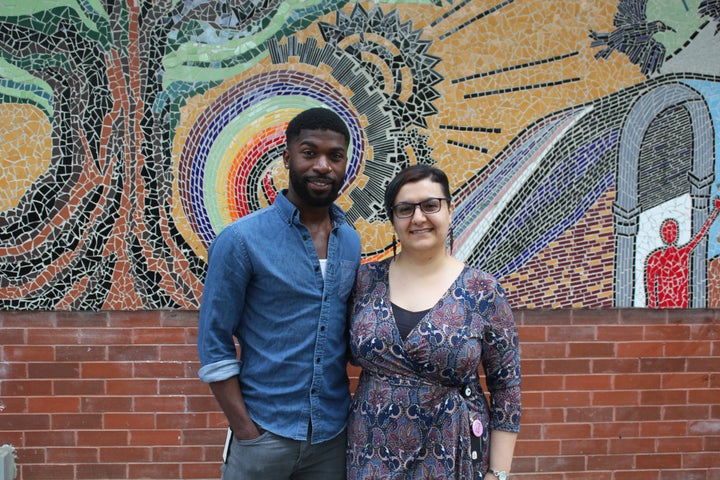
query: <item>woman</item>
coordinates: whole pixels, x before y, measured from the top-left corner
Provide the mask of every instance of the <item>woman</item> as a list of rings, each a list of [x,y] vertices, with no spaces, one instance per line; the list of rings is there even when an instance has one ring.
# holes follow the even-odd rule
[[[505,480],[510,469],[520,418],[520,365],[517,332],[513,316],[501,287],[493,277],[453,258],[446,250],[446,239],[450,229],[452,206],[447,176],[440,170],[423,164],[403,169],[390,183],[385,193],[385,207],[402,247],[401,253],[384,261],[362,265],[357,276],[351,316],[350,342],[353,359],[363,370],[351,407],[348,431],[348,480],[378,479],[468,479]],[[479,366],[483,369],[492,401],[488,407],[479,381]]]

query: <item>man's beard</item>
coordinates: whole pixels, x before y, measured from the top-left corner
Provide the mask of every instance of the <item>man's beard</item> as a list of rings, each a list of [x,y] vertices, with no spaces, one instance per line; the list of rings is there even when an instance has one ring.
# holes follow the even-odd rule
[[[341,187],[341,183],[322,176],[308,177],[300,177],[291,169],[289,172],[289,179],[294,191],[303,202],[312,207],[326,207],[331,205],[337,198]],[[332,188],[323,197],[314,196],[311,192],[307,185],[306,180],[315,178],[325,178],[331,181]]]

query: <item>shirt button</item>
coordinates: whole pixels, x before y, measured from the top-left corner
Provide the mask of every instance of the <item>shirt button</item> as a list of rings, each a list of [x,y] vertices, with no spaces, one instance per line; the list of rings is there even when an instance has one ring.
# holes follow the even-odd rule
[[[317,358],[316,359],[316,363],[320,364],[319,363],[321,362],[321,358],[319,357]]]
[[[326,329],[326,327],[325,326],[321,326],[320,328],[321,329],[319,330],[324,332]]]

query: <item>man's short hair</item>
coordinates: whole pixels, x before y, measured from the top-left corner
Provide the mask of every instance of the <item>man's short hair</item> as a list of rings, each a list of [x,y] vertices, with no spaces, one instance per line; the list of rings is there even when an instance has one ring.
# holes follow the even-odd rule
[[[340,116],[332,110],[322,107],[316,107],[304,111],[300,113],[289,122],[286,131],[286,140],[288,144],[292,143],[299,135],[301,130],[330,130],[342,134],[349,146],[350,140],[350,134],[347,126]]]

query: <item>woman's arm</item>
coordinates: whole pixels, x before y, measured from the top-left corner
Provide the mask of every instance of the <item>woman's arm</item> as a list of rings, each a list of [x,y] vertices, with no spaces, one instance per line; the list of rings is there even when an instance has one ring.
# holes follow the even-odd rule
[[[515,444],[517,437],[517,433],[508,432],[496,430],[491,430],[490,435],[490,453],[489,466],[491,470],[510,472],[514,451]],[[488,480],[494,480],[498,477],[489,472],[484,478]]]

